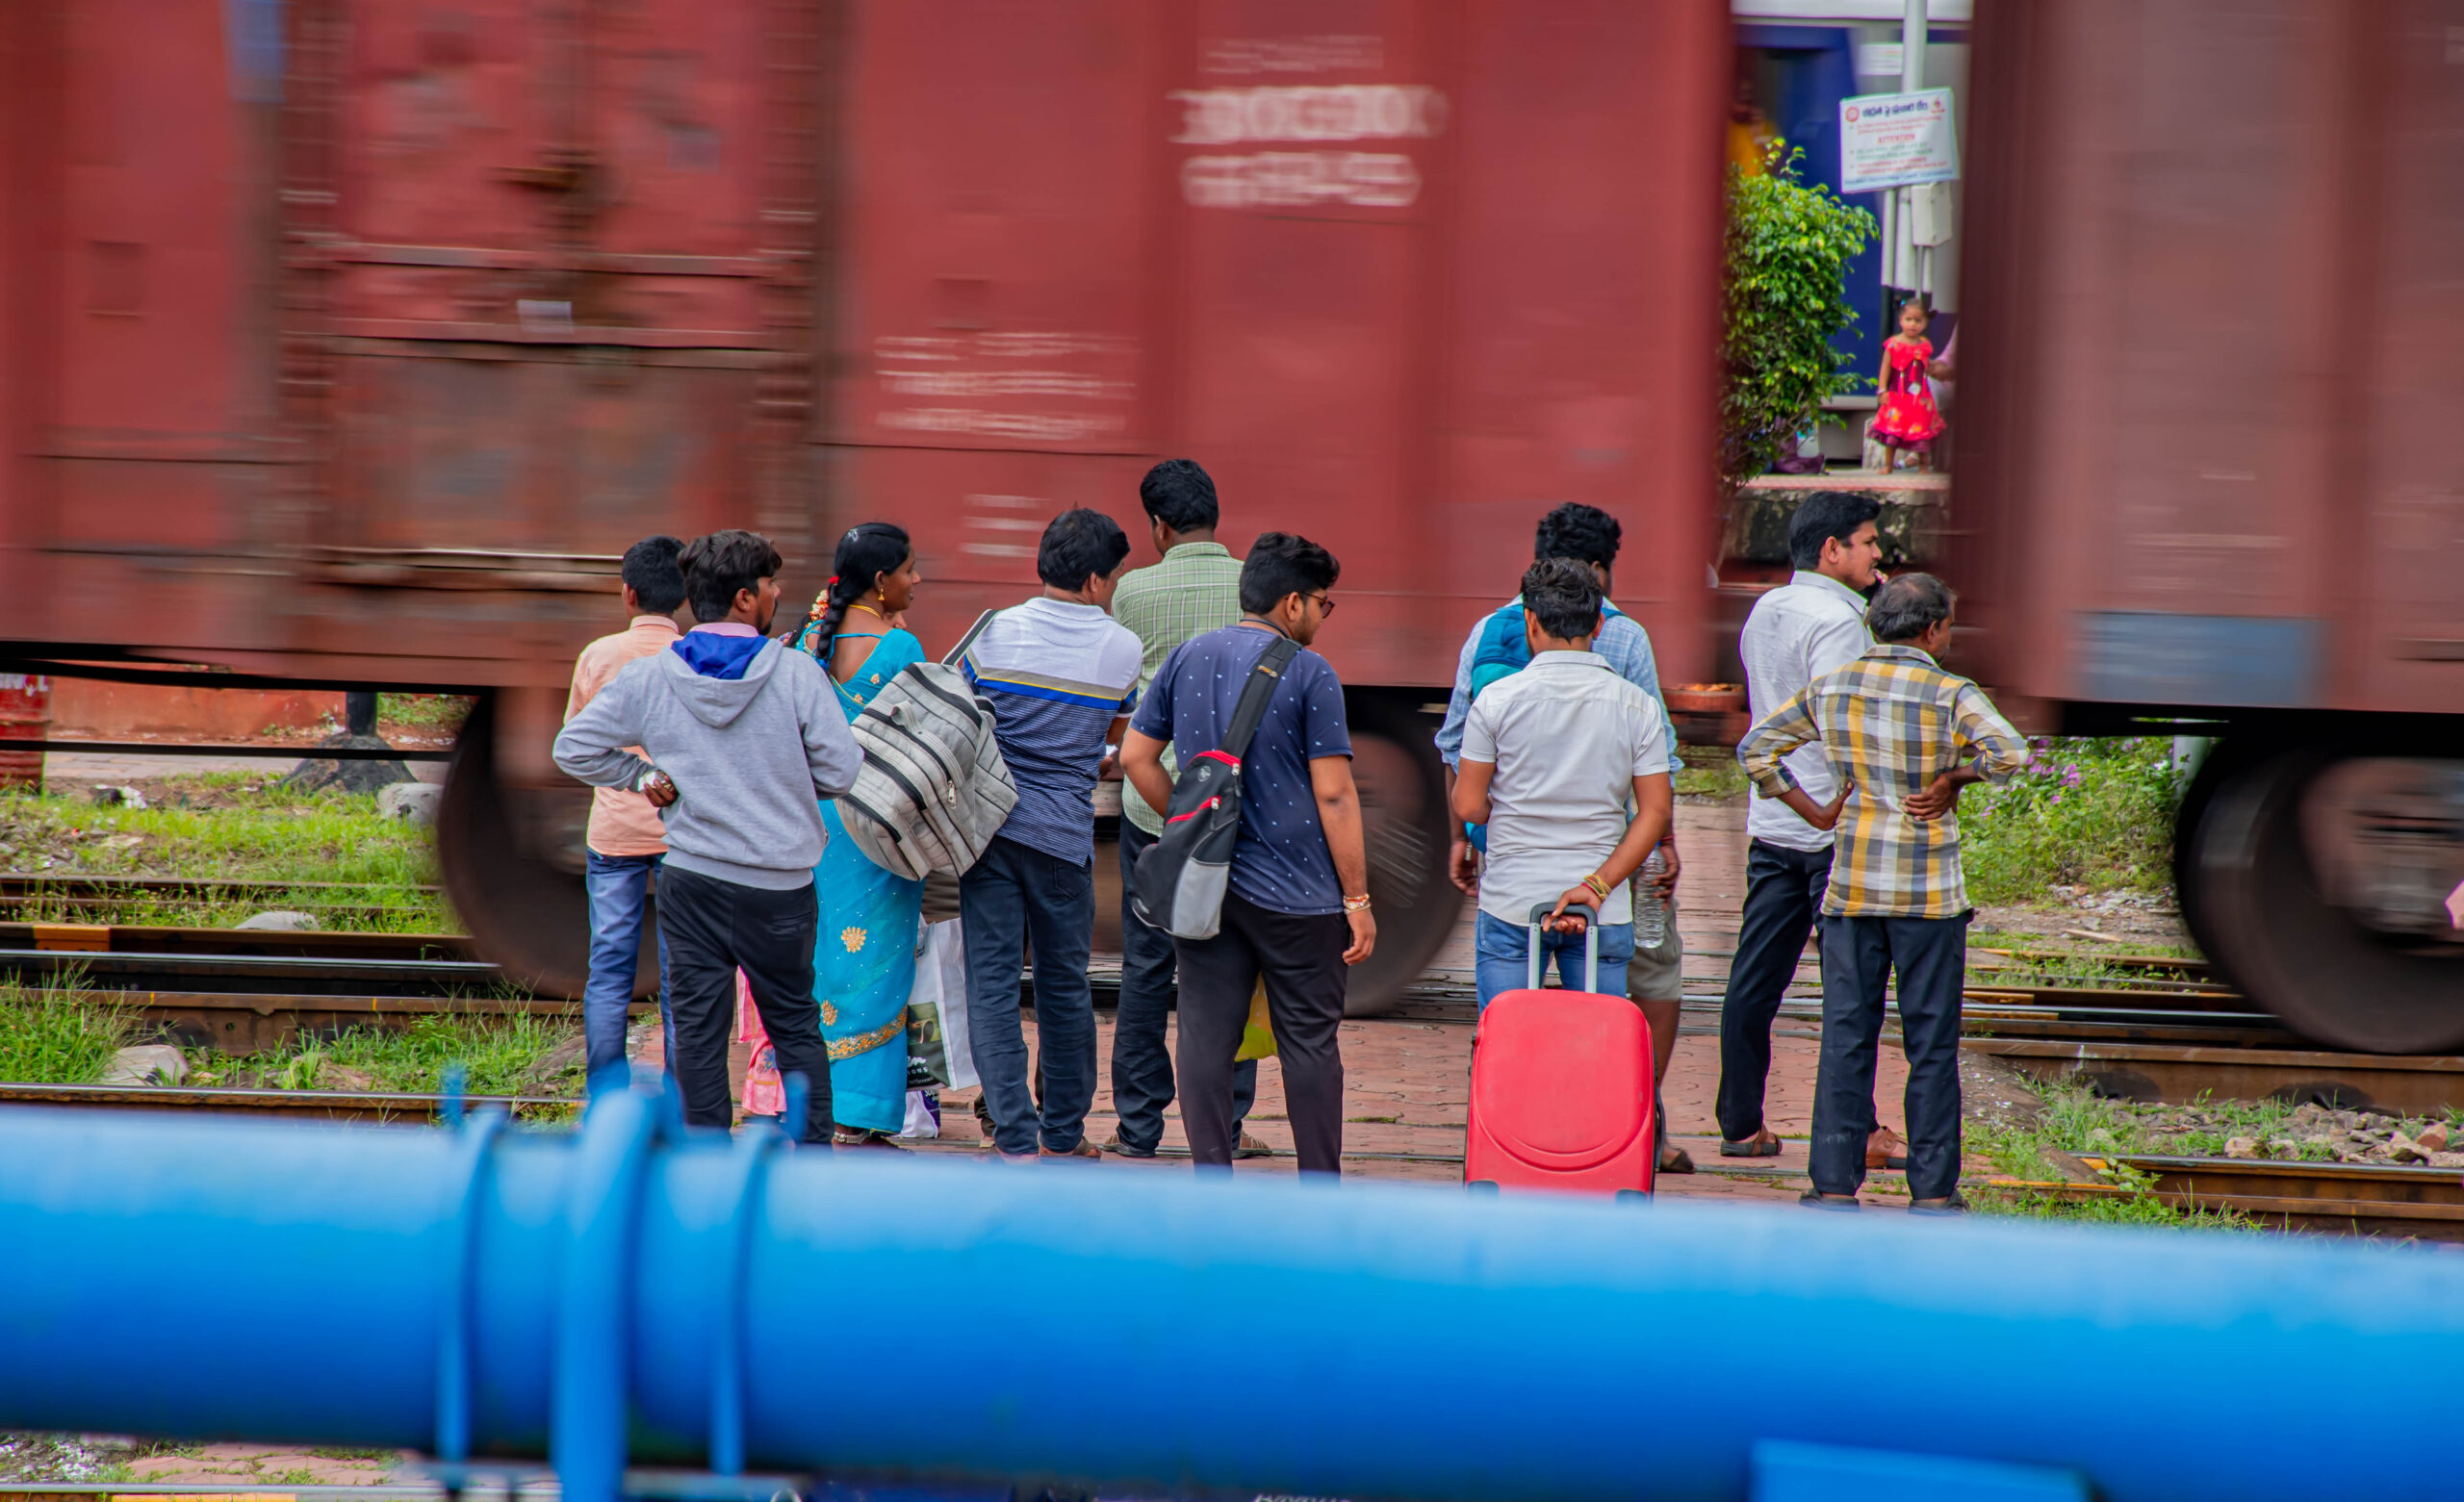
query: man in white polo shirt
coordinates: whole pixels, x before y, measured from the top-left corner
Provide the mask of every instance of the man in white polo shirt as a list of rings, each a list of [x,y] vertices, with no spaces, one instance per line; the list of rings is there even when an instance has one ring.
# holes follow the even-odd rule
[[[1748,803],[1747,892],[1722,1011],[1720,1078],[1716,1107],[1724,1157],[1776,1157],[1781,1145],[1763,1119],[1772,1023],[1820,912],[1831,870],[1834,839],[1775,800],[1757,795]],[[1795,571],[1789,584],[1763,594],[1749,615],[1740,637],[1752,722],[1758,725],[1820,675],[1859,659],[1872,644],[1863,618],[1881,554],[1874,499],[1842,492],[1823,491],[1810,494],[1791,518],[1790,551]],[[1789,753],[1784,765],[1811,799],[1826,805],[1836,791],[1835,774],[1818,741]],[[1872,1146],[1886,1159],[1906,1154],[1895,1133],[1877,1129]]]
[[[1673,801],[1666,717],[1648,694],[1623,677],[1592,646],[1602,621],[1603,598],[1597,574],[1581,562],[1557,557],[1533,564],[1521,587],[1530,665],[1481,689],[1466,715],[1451,810],[1459,820],[1487,826],[1487,853],[1479,873],[1476,980],[1480,1006],[1527,982],[1533,909],[1554,907],[1540,941],[1567,986],[1623,997],[1634,943],[1630,880],[1667,831]],[[1561,913],[1575,904],[1594,907],[1599,923],[1599,977],[1592,982],[1583,975],[1584,922]]]

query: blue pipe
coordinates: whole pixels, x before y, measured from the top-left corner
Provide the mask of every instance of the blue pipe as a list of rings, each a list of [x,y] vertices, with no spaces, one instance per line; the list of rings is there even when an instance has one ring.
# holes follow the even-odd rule
[[[2457,1473],[2446,1427],[2464,1334],[2464,1260],[2415,1251],[2234,1236],[1468,1196],[1435,1190],[838,1158],[665,1130],[652,1101],[616,1092],[573,1135],[471,1124],[454,1133],[10,1108],[0,1112],[0,1427],[253,1438],[554,1460],[573,1502],[612,1498],[627,1461],[796,1472],[988,1478],[1055,1477],[1112,1487],[1497,1500],[1744,1496],[1757,1440],[1873,1447],[2074,1469],[2113,1499],[2453,1496]],[[964,1363],[967,1381],[917,1383],[932,1362]]]

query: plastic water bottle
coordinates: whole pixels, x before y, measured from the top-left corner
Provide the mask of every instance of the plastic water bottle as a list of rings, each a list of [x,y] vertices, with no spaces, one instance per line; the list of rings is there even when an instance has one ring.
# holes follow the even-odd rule
[[[1632,880],[1631,895],[1633,913],[1634,946],[1637,953],[1659,947],[1665,940],[1667,909],[1657,882],[1666,866],[1659,850],[1656,847]]]

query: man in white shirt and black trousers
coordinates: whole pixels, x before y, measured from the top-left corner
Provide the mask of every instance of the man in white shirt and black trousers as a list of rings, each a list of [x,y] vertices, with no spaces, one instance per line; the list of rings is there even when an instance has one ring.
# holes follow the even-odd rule
[[[1722,1011],[1720,1078],[1716,1105],[1724,1157],[1776,1157],[1781,1145],[1762,1116],[1773,1022],[1821,909],[1831,870],[1834,835],[1811,826],[1781,802],[1755,795],[1748,805],[1747,892]],[[1791,581],[1758,599],[1739,637],[1752,719],[1757,725],[1818,675],[1856,660],[1872,645],[1864,621],[1866,598],[1879,578],[1878,503],[1866,496],[1819,490],[1801,503],[1790,523]],[[1817,742],[1790,753],[1785,764],[1809,796],[1826,804],[1837,790],[1833,770]],[[1906,1148],[1888,1129],[1876,1128],[1868,1140],[1871,1166],[1904,1166]]]

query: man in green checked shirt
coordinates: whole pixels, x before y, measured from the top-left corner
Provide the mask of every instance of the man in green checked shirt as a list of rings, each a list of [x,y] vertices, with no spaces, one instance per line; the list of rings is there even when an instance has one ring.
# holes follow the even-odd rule
[[[1235,624],[1243,618],[1237,591],[1243,563],[1213,539],[1219,516],[1216,488],[1208,473],[1192,459],[1170,459],[1155,465],[1142,480],[1139,494],[1162,562],[1122,576],[1113,600],[1113,618],[1139,637],[1144,650],[1138,689],[1142,696],[1171,650],[1196,636]],[[1162,817],[1124,780],[1119,848],[1122,884],[1123,970],[1113,1052],[1113,1092],[1119,1127],[1105,1149],[1129,1158],[1152,1158],[1161,1140],[1164,1111],[1175,1099],[1176,1085],[1165,1030],[1177,978],[1175,952],[1170,936],[1146,925],[1131,911],[1132,870],[1139,856],[1162,833]],[[1234,1083],[1235,1158],[1267,1156],[1268,1144],[1239,1130],[1255,1096],[1257,1062],[1237,1063]],[[1167,774],[1178,773],[1168,745],[1163,758]]]

